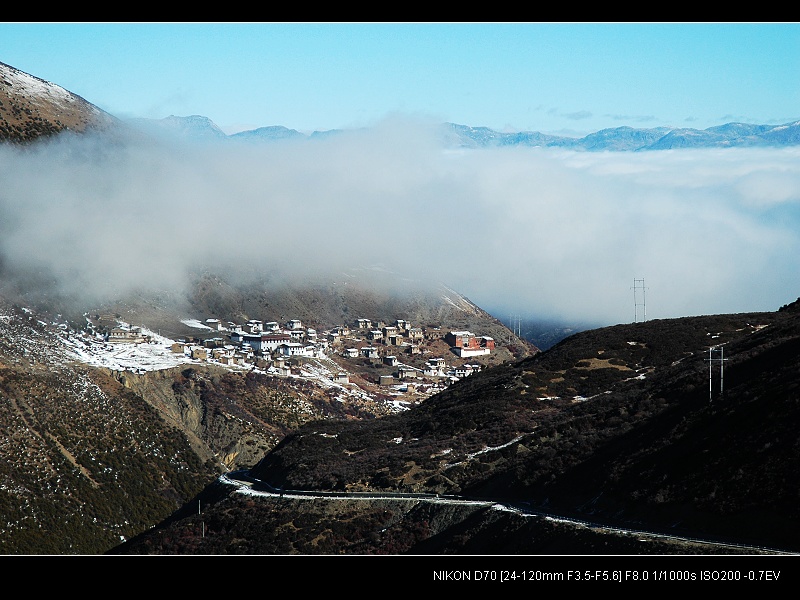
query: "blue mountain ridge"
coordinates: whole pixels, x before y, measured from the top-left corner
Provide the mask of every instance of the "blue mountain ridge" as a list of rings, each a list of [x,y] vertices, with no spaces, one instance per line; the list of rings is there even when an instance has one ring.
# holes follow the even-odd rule
[[[452,148],[531,147],[561,148],[578,151],[642,151],[687,148],[780,147],[800,145],[800,120],[780,125],[747,124],[733,122],[701,130],[689,128],[658,127],[654,128],[635,128],[628,126],[604,129],[579,138],[553,135],[534,131],[512,132],[499,132],[486,127],[475,127],[452,123],[442,123],[441,136],[445,146]],[[208,117],[194,115],[185,117],[171,116],[161,119],[132,119],[141,126],[169,131],[194,139],[210,139],[257,143],[285,140],[323,139],[347,130],[314,131],[311,135],[279,125],[262,127],[227,135]]]

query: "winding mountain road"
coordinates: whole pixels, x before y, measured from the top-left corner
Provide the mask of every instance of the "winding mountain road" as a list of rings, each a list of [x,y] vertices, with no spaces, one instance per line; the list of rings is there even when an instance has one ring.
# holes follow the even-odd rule
[[[612,534],[633,536],[643,539],[658,539],[690,544],[701,544],[724,549],[742,550],[749,553],[767,555],[798,555],[798,553],[779,549],[734,543],[717,540],[686,537],[656,532],[626,528],[564,516],[535,509],[525,502],[474,498],[452,495],[402,493],[388,492],[333,492],[278,489],[263,481],[251,477],[246,470],[228,472],[218,478],[221,484],[233,486],[243,493],[262,496],[292,499],[365,500],[407,500],[411,502],[424,502],[475,505],[489,507],[495,510],[509,511],[528,518],[548,519],[575,526],[598,530]]]

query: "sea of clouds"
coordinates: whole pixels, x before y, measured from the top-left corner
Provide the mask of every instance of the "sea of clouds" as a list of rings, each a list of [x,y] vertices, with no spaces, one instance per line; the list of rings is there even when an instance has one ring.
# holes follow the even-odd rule
[[[510,314],[612,324],[634,321],[635,302],[646,302],[647,319],[775,309],[800,297],[800,148],[698,149],[640,152],[583,152],[521,147],[462,150],[444,148],[431,122],[394,116],[368,129],[343,132],[324,139],[286,140],[258,144],[157,139],[146,136],[66,136],[25,148],[0,146],[0,266],[7,275],[34,272],[70,295],[90,294],[93,300],[135,288],[181,288],[190,270],[209,267],[245,273],[287,268],[310,278],[375,263],[403,278],[442,282],[499,317]],[[635,280],[643,280],[645,298],[634,299]]]

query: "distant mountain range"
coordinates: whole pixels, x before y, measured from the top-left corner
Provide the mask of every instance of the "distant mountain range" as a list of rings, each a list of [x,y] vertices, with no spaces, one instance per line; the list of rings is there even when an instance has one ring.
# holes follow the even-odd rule
[[[578,151],[641,151],[686,148],[776,147],[800,145],[800,121],[776,126],[738,123],[731,123],[705,129],[659,127],[653,128],[636,128],[625,126],[601,130],[581,138],[559,136],[530,131],[509,133],[496,131],[489,128],[447,123],[442,124],[442,140],[447,147],[462,148],[480,148],[517,146],[561,148]],[[343,130],[317,131],[307,134],[281,126],[268,126],[227,135],[208,117],[195,115],[186,117],[170,116],[163,119],[134,119],[130,123],[153,130],[168,130],[190,138],[261,142],[291,139],[315,139],[347,131]]]
[[[138,119],[121,120],[63,88],[0,62],[0,141],[26,142],[65,131],[81,132],[90,129],[109,129],[127,124],[146,131],[175,133],[189,139],[265,142],[291,139],[296,140],[324,138],[347,131],[334,129],[307,134],[279,125],[266,126],[227,135],[210,119],[201,115],[171,116],[161,119]],[[580,138],[551,135],[534,131],[500,132],[488,128],[449,123],[442,123],[441,138],[446,147],[461,148],[479,148],[516,146],[561,148],[578,151],[639,151],[687,148],[777,147],[800,145],[800,120],[776,126],[734,122],[701,130],[689,128],[658,127],[654,128],[635,128],[627,126],[604,129]]]

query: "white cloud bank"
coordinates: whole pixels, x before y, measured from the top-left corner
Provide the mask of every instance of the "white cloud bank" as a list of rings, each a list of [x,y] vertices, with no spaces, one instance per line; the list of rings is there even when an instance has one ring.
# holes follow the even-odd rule
[[[393,117],[370,129],[345,133],[322,140],[282,141],[262,145],[169,143],[140,140],[110,145],[98,138],[68,138],[27,149],[0,147],[0,266],[51,273],[67,290],[119,291],[131,286],[165,287],[184,284],[187,268],[199,265],[242,265],[267,272],[280,264],[313,274],[378,262],[408,277],[441,281],[497,316],[517,315],[615,324],[634,320],[634,279],[645,279],[647,319],[732,312],[771,311],[800,297],[800,148],[693,150],[610,153],[571,152],[548,149],[512,148],[457,151],[443,150],[428,123]]]

